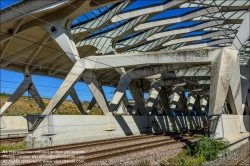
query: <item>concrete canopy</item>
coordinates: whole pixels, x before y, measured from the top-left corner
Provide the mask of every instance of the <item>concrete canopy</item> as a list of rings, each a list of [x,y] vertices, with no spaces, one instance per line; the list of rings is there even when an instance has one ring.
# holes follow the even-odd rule
[[[204,47],[221,47],[235,45],[235,38],[241,38],[249,16],[249,0],[225,2],[218,3],[214,1],[204,2],[192,0],[164,1],[146,6],[142,4],[132,7],[136,0],[85,0],[81,1],[69,0],[61,1],[57,0],[40,3],[36,0],[31,1],[22,1],[1,11],[1,68],[28,74],[35,74],[55,77],[65,79],[73,69],[77,61],[92,74],[90,79],[74,76],[75,81],[83,81],[87,83],[92,93],[97,89],[98,93],[94,94],[102,99],[102,108],[109,112],[108,104],[102,93],[101,86],[106,85],[118,87],[122,77],[117,69],[123,68],[126,74],[130,76],[131,80],[141,80],[145,82],[145,91],[150,91],[151,84],[153,75],[164,73],[182,79],[186,77],[191,83],[186,86],[187,90],[192,90],[192,81],[198,86],[210,84],[210,75],[204,74],[199,68],[203,66],[210,66],[213,58],[205,60],[207,49],[200,49]],[[249,37],[244,37],[240,43],[241,47],[232,47],[239,50],[240,63],[247,64],[249,57]],[[140,72],[142,68],[148,71],[143,77],[132,77],[136,71]],[[171,78],[162,78],[171,85],[182,83]],[[169,66],[176,66],[169,70],[152,71],[152,68],[163,68]],[[171,12],[183,10],[179,15],[167,15]],[[180,70],[189,69],[186,75],[180,75]],[[183,58],[183,52],[187,53],[191,52],[194,54]],[[167,52],[165,50],[177,50],[181,51]],[[198,66],[196,72],[190,70]],[[198,48],[196,51],[186,49]],[[166,58],[163,62],[157,61]],[[75,102],[80,103],[76,97]],[[230,89],[234,94],[235,89]],[[52,108],[57,108],[59,103]],[[238,106],[233,106],[236,111]],[[170,57],[164,57],[167,53]],[[65,94],[70,93],[71,88]],[[185,65],[180,67],[177,65]]]
[[[33,74],[48,75],[55,77],[63,78],[73,65],[58,44],[51,37],[41,24],[55,24],[53,20],[60,19],[56,17],[60,11],[64,11],[60,16],[66,26],[62,25],[68,28],[73,20],[77,18],[79,23],[72,27],[72,32],[76,43],[93,33],[104,28],[106,32],[112,31],[112,27],[106,27],[114,22],[125,20],[125,22],[130,22],[142,16],[145,18],[130,28],[135,28],[126,32],[118,31],[120,27],[114,28],[119,34],[119,38],[108,36],[111,40],[106,46],[101,44],[96,37],[94,44],[89,43],[83,48],[79,47],[78,50],[80,58],[99,52],[103,53],[118,52],[131,53],[130,45],[137,48],[132,48],[137,52],[164,49],[164,42],[170,43],[178,40],[185,45],[190,44],[189,40],[180,38],[180,34],[184,34],[190,32],[209,28],[203,23],[208,22],[210,30],[214,27],[223,28],[219,26],[230,24],[240,25],[249,6],[246,0],[240,2],[234,1],[230,3],[231,8],[224,8],[230,4],[226,2],[215,4],[211,1],[207,2],[199,3],[199,1],[172,1],[161,4],[157,4],[153,6],[145,6],[141,8],[137,8],[123,12],[124,9],[134,3],[134,0],[118,0],[94,1],[88,0],[77,2],[72,0],[64,1],[54,0],[54,1],[39,3],[36,1],[21,2],[2,10],[1,11],[1,68],[22,72],[24,68],[28,68]],[[173,10],[179,8],[192,7],[197,7],[197,9],[189,13],[184,13],[181,17],[190,19],[201,20],[206,20],[199,25],[191,26],[188,31],[180,27],[176,30],[164,31],[164,29],[174,23],[172,23],[167,26],[158,26],[153,18],[158,15],[168,10]],[[81,23],[80,17],[86,13],[90,15],[101,7],[106,10],[92,18]],[[139,27],[144,24],[157,26],[157,29],[153,27],[148,32]],[[207,37],[206,39],[218,36],[223,36],[224,29],[219,32],[214,32],[213,35]],[[211,46],[219,45],[223,43],[233,43],[227,39],[222,41],[216,42]],[[230,26],[227,31],[236,32],[239,27]],[[209,9],[218,11],[217,16],[214,12],[212,17]],[[202,13],[203,16],[198,18],[195,13]],[[209,22],[211,18],[216,19],[213,24]],[[169,22],[162,17],[160,22]],[[133,35],[133,30],[141,32]],[[161,38],[167,35],[162,33],[169,33],[169,37]],[[147,39],[155,41],[150,43],[145,40]],[[103,33],[101,30],[99,33],[103,38]],[[224,19],[220,12],[224,12]],[[104,7],[108,5],[114,5],[110,7]],[[200,6],[206,7],[201,10]],[[169,49],[176,49],[176,47],[172,47]],[[120,28],[125,29],[121,24]],[[204,45],[201,46],[209,46],[212,44]],[[100,51],[104,49],[108,51]],[[232,10],[235,13],[231,14]],[[148,22],[149,18],[152,21]],[[158,37],[158,32],[161,37]],[[91,17],[86,15],[85,17]]]

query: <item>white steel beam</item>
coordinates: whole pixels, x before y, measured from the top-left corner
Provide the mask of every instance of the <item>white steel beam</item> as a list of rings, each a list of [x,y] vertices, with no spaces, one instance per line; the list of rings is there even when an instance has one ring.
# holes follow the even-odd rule
[[[130,2],[130,0],[126,0],[115,7],[111,9],[109,11],[102,15],[98,17],[91,21],[89,21],[85,23],[79,25],[71,29],[72,34],[76,34],[88,31],[89,32],[91,32],[104,24],[109,22],[109,21],[112,17],[118,13],[127,6]]]
[[[207,34],[199,36],[191,37],[182,38],[176,39],[171,40],[163,44],[163,46],[175,45],[173,44],[175,44],[188,42],[201,40],[206,39],[213,37],[223,36],[232,34],[235,32],[233,31],[217,31],[219,32],[214,32]]]
[[[250,24],[250,8],[249,8],[247,13],[246,13],[243,21],[239,29],[237,35],[236,33],[235,39],[234,39],[231,47],[235,49],[240,50],[244,44],[249,38],[250,40],[250,26],[249,28]]]
[[[112,22],[118,22],[120,21],[129,19],[141,16],[141,15],[145,15],[153,13],[160,12],[164,11],[170,8],[176,7],[176,6],[181,4],[189,0],[180,0],[176,1],[171,1],[165,4],[152,7],[145,8],[132,11],[123,13],[113,17],[112,20]]]
[[[158,33],[155,34],[148,38],[146,39],[149,41],[153,40],[167,36],[178,35],[187,33],[203,29],[210,27],[221,25],[225,23],[225,21],[223,20],[212,20],[214,21],[210,21],[197,25],[193,26],[189,28],[184,28],[175,30],[165,31]]]
[[[172,18],[156,21],[144,23],[139,25],[140,26],[135,27],[135,31],[138,31],[152,28],[158,26],[164,26],[181,22],[193,19],[193,18],[212,13],[219,12],[221,7],[219,7],[219,9],[216,7],[210,7],[208,8],[199,10],[183,16],[176,18]]]
[[[119,27],[114,29],[107,32],[102,33],[98,35],[83,40],[77,44],[77,47],[81,47],[85,45],[91,45],[97,48],[98,48],[98,51],[96,53],[106,54],[107,53],[115,51],[115,47],[113,43],[113,39],[115,38],[119,38],[120,35],[124,35],[123,34],[131,29],[142,21],[147,17],[143,15],[130,21]]]
[[[186,49],[197,48],[208,47],[224,43],[229,43],[233,40],[231,39],[220,39],[222,40],[218,40],[206,43],[196,44],[189,45],[178,48],[178,50]]]

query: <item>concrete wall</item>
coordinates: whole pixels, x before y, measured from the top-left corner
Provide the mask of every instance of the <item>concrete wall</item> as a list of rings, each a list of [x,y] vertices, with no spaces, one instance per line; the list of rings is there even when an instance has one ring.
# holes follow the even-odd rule
[[[5,126],[4,130],[20,129],[27,129],[27,123],[26,116],[2,116],[1,119],[4,122]]]
[[[222,114],[219,119],[217,127],[214,135],[212,135],[213,137],[220,138],[224,138],[229,141],[230,144],[232,144],[231,149],[233,149],[250,140],[250,116],[246,115],[230,115]]]
[[[168,132],[178,130],[197,129],[203,127],[203,117],[178,117],[156,116],[115,116],[93,115],[89,116],[79,115],[51,115],[46,117],[42,123],[38,127],[35,131],[26,138],[30,143],[26,146],[31,147],[42,147],[54,145],[59,145],[79,142],[112,138],[121,137],[128,135],[151,134],[149,133],[156,132],[158,133],[163,132]]]
[[[0,138],[5,138],[18,137],[22,137],[26,136],[28,132],[27,121],[25,116],[4,116],[0,118],[1,124],[0,134]],[[4,127],[3,125],[4,123]]]

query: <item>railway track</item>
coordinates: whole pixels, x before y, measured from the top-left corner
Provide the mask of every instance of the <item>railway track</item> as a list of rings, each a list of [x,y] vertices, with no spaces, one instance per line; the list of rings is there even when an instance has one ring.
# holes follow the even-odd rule
[[[192,141],[200,138],[196,136],[192,137],[193,133],[189,134],[185,134],[155,135],[144,135],[127,137],[105,140],[94,141],[81,143],[69,144],[70,145],[55,146],[43,148],[30,149],[22,150],[21,152],[12,154],[0,153],[0,160],[4,161],[3,163],[9,163],[14,159],[23,159],[24,157],[30,159],[37,159],[35,160],[29,160],[24,163],[17,163],[14,165],[41,165],[50,163],[54,163],[51,165],[74,165],[78,162],[83,162],[85,164],[114,157],[146,150],[149,149],[163,146],[172,145],[182,142]],[[65,152],[75,151],[77,153],[71,154]],[[52,154],[54,154],[51,159],[48,157]],[[63,152],[62,154],[58,154],[58,152]],[[44,154],[44,158],[40,157]],[[91,152],[91,148],[94,149]],[[86,151],[84,150],[89,149]]]
[[[247,155],[243,157],[237,159],[229,164],[229,165],[236,166],[236,165],[239,166],[250,166],[250,150]]]

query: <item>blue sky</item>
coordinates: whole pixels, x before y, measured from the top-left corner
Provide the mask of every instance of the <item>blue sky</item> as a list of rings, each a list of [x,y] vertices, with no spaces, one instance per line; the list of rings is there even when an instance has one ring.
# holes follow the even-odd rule
[[[60,86],[62,84],[63,80],[55,78],[36,75],[32,75],[33,82],[36,86],[41,96],[45,98],[52,98]],[[12,94],[20,84],[23,80],[23,74],[11,71],[1,69],[0,72],[1,82],[1,86],[0,91],[5,93]],[[185,13],[192,11],[197,10],[197,8],[191,8],[187,9],[177,9],[169,10],[155,16],[148,21],[150,21],[167,18],[179,16]],[[125,12],[143,7],[150,5],[158,5],[167,2],[167,0],[138,0],[129,6],[122,11]],[[75,89],[76,89],[81,101],[91,101],[92,95],[85,83],[80,82],[75,85]],[[74,20],[72,24],[76,24],[80,21],[85,21],[89,19],[93,19],[92,15],[98,15],[106,11],[106,7],[101,8],[93,11],[95,13],[90,12],[86,13],[85,16],[78,17],[78,20]],[[185,22],[174,25],[169,27],[163,30],[169,30],[182,27],[188,27],[201,23],[198,21],[194,22]],[[1,9],[6,7],[19,1],[17,0],[0,0],[0,7]],[[109,100],[112,98],[115,88],[109,87],[103,87],[107,98]],[[196,32],[195,34],[191,33],[182,37],[186,37],[190,35],[197,35],[205,33],[203,32]],[[131,95],[127,90],[127,95],[129,99],[133,99]],[[112,25],[109,27],[105,27],[102,31],[109,29]],[[108,8],[112,7],[112,5],[109,5]],[[26,91],[25,95],[27,96],[28,94]],[[71,99],[69,96],[67,99]],[[100,32],[98,31],[93,34]],[[147,97],[147,94],[144,96]],[[118,24],[120,23],[115,23]]]

